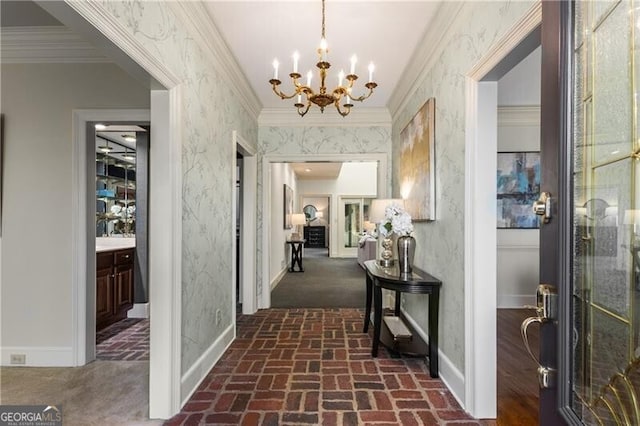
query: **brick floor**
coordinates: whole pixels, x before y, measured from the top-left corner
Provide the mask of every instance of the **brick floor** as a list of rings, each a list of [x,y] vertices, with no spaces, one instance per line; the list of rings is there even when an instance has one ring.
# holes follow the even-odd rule
[[[96,358],[100,360],[116,360],[145,361],[149,360],[149,319],[141,319],[127,318],[111,325],[98,332],[96,336]]]
[[[487,425],[496,423],[472,420],[459,406],[441,380],[431,378],[424,360],[413,358],[391,358],[383,347],[377,360],[370,357],[371,341],[369,335],[362,333],[363,311],[356,309],[269,309],[250,316],[239,316],[237,338],[204,380],[180,413],[164,424],[169,425],[233,424],[252,425]]]

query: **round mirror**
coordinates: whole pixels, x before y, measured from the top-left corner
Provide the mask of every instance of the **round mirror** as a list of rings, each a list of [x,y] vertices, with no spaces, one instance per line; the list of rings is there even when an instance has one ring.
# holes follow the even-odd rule
[[[303,207],[303,212],[305,215],[306,219],[308,222],[314,220],[316,217],[317,209],[315,206],[311,205],[307,205]]]
[[[605,200],[595,198],[597,199],[591,199],[587,201],[584,205],[586,209],[586,217],[593,220],[596,219],[603,219],[606,215],[606,210],[609,205]]]

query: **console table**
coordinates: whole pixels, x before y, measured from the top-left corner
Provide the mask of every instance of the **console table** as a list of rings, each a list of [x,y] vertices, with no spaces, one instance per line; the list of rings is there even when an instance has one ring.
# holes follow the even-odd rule
[[[376,260],[369,260],[364,262],[366,274],[366,309],[363,332],[367,333],[370,319],[372,294],[374,303],[374,333],[372,345],[372,357],[377,357],[380,342],[393,351],[421,356],[428,355],[430,375],[434,378],[438,377],[438,335],[439,293],[442,282],[419,268],[413,267],[413,272],[408,275],[400,275],[398,267],[384,268],[378,264]],[[408,342],[394,342],[390,332],[385,329],[381,337],[382,319],[382,288],[395,291],[395,316],[400,315],[400,299],[401,293],[419,294],[428,294],[428,324],[429,344],[427,345],[414,331],[412,340]]]
[[[302,264],[302,250],[305,242],[304,238],[303,240],[294,240],[286,241],[287,244],[291,246],[291,261],[290,266],[288,270],[290,272],[304,272]],[[298,266],[298,270],[294,270],[296,266]]]

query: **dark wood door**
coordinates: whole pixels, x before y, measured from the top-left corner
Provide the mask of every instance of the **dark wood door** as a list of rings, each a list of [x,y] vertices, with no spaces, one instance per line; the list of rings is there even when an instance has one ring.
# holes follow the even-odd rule
[[[133,306],[133,264],[128,264],[126,265],[116,266],[114,270],[115,272],[115,288],[114,309],[114,313],[119,317],[126,316],[126,312]]]
[[[640,14],[631,1],[606,2],[588,0],[573,2],[543,1],[542,6],[543,17],[542,40],[541,154],[542,190],[551,193],[551,220],[540,229],[540,282],[556,287],[558,296],[557,312],[550,321],[541,322],[540,364],[550,370],[552,380],[540,390],[540,424],[638,424],[640,416],[636,405],[624,401],[636,401],[640,380],[640,269],[637,255],[640,250],[640,188],[637,182],[640,175],[640,151],[637,85],[640,80],[640,62],[638,56],[640,37],[636,27]]]
[[[110,264],[108,267],[97,269],[96,274],[96,327],[99,329],[110,321],[114,311],[114,306],[113,302],[114,298],[114,288],[113,269]]]
[[[566,115],[566,82],[565,77],[569,71],[564,53],[567,49],[564,30],[568,2],[543,1],[542,6],[542,22],[541,41],[542,47],[541,102],[541,191],[549,193],[551,198],[550,210],[551,217],[548,223],[542,223],[540,229],[540,282],[551,286],[560,292],[568,284],[564,278],[563,273],[566,268],[563,262],[567,249],[564,245],[568,222],[564,214],[569,195],[563,189],[568,178],[566,167],[567,126],[570,118]],[[559,322],[555,317],[553,320],[541,322],[539,362],[544,371],[538,371],[539,375],[543,375],[540,387],[540,402],[539,425],[557,425],[565,423],[558,409],[558,389],[557,380],[559,364],[558,359],[558,336]],[[561,305],[559,309],[563,311],[569,306]],[[546,379],[548,383],[542,384]]]

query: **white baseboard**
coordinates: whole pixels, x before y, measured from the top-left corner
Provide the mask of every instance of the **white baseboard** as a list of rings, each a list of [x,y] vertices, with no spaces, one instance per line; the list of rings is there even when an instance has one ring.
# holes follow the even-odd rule
[[[505,309],[522,308],[526,305],[535,306],[536,302],[536,294],[530,294],[517,295],[510,294],[508,295],[498,294],[497,299],[497,307]]]
[[[466,410],[464,405],[465,395],[465,380],[464,376],[461,372],[442,351],[439,347],[438,349],[439,363],[439,376],[451,392],[462,408]],[[409,324],[413,327],[425,342],[430,342],[427,334],[409,314],[401,307],[401,311]]]
[[[70,367],[75,366],[74,363],[72,347],[1,347],[1,366],[30,367]],[[25,355],[25,364],[11,364],[10,360],[12,354],[21,355]]]
[[[270,289],[273,290],[279,283],[287,272],[288,270],[288,266],[285,266],[271,282],[270,285]]]
[[[146,303],[135,303],[132,309],[130,309],[127,313],[127,317],[130,318],[149,318],[149,304],[148,302]]]
[[[235,324],[231,324],[189,369],[181,378],[181,397],[182,399],[181,406],[182,408],[195,391],[202,381],[217,362],[235,338]]]

